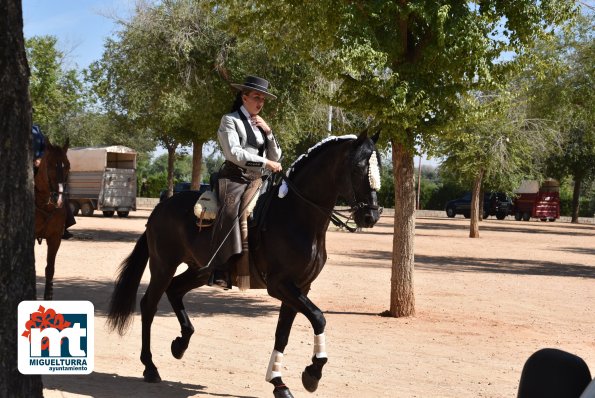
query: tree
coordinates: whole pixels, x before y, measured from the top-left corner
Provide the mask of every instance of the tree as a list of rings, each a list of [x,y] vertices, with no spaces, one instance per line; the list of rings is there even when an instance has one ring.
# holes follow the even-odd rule
[[[347,1],[331,0],[308,2],[307,6],[290,0],[270,1],[262,0],[244,1],[231,0],[215,4],[226,3],[235,16],[236,31],[262,38],[271,52],[277,53],[291,48],[294,57],[283,59],[287,63],[307,63],[323,73],[328,82],[337,82],[337,88],[329,98],[332,104],[370,118],[382,128],[384,138],[391,145],[395,183],[395,207],[390,316],[406,316],[414,313],[413,275],[414,255],[415,195],[413,158],[416,142],[423,147],[431,147],[433,137],[441,131],[449,121],[457,117],[457,98],[467,91],[491,85],[508,67],[508,62],[496,62],[503,52],[509,50],[520,52],[555,24],[567,18],[573,10],[574,3],[563,0],[534,0],[521,2],[483,1],[478,3],[454,1],[439,2],[387,1]],[[260,25],[262,21],[275,21],[274,27]]]
[[[107,40],[103,59],[92,66],[92,79],[96,81],[95,88],[111,113],[124,118],[136,128],[151,131],[167,150],[170,157],[168,173],[168,182],[170,193],[173,188],[173,164],[176,150],[180,144],[193,143],[195,159],[192,180],[195,187],[200,183],[202,148],[204,142],[215,137],[222,112],[231,103],[229,87],[221,76],[221,64],[226,60],[230,39],[220,31],[214,28],[219,15],[201,6],[200,1],[194,2],[185,0],[164,2],[157,5],[139,4],[131,21],[123,22],[123,28],[118,34],[118,40]]]
[[[35,283],[34,245],[33,182],[31,144],[31,105],[28,92],[29,69],[26,57],[23,33],[21,1],[17,0],[0,1],[0,43],[0,115],[0,177],[0,342],[0,397],[42,397],[42,384],[40,375],[22,375],[17,369],[17,306],[23,300],[34,300],[36,296]]]
[[[497,190],[510,192],[519,185],[524,176],[539,174],[539,167],[556,145],[558,136],[543,120],[528,119],[524,91],[518,86],[511,85],[515,92],[503,89],[484,94],[473,94],[461,98],[465,116],[458,119],[444,135],[437,140],[438,144],[436,152],[446,158],[440,168],[451,175],[457,176],[460,182],[472,184],[472,198],[469,237],[479,238],[479,223],[482,213],[482,187],[486,186]]]
[[[35,123],[40,125],[45,133],[49,135],[55,140],[65,137],[64,132],[68,120],[83,109],[83,99],[82,86],[75,69],[64,69],[64,54],[57,49],[57,38],[53,36],[35,36],[26,41],[27,56],[31,71],[30,86],[30,92],[31,100],[34,111],[33,118]]]
[[[593,110],[595,99],[595,43],[594,28],[595,17],[592,13],[580,16],[572,29],[561,30],[554,40],[540,42],[535,52],[531,56],[531,64],[526,73],[531,83],[532,112],[538,117],[548,118],[553,120],[563,135],[562,149],[552,154],[548,161],[549,173],[559,179],[570,175],[574,182],[572,202],[572,223],[578,222],[581,187],[595,178],[595,118]]]

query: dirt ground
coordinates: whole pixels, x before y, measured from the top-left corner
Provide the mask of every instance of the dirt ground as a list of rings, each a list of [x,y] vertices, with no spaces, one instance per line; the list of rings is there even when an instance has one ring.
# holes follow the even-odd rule
[[[537,349],[553,346],[582,356],[595,374],[595,225],[487,220],[481,223],[479,239],[468,239],[468,219],[417,218],[415,245],[415,280],[416,316],[398,319],[377,316],[389,308],[393,219],[384,215],[375,228],[355,234],[332,230],[327,234],[328,262],[309,295],[324,312],[327,320],[327,351],[330,357],[317,392],[310,394],[301,386],[301,372],[312,356],[313,332],[305,317],[298,315],[285,353],[283,378],[296,397],[353,398],[385,397],[515,397],[523,363]],[[186,305],[196,330],[183,359],[177,361],[170,353],[170,341],[179,334],[179,325],[166,299],[162,299],[153,327],[152,351],[163,381],[160,385],[142,382],[143,367],[139,360],[141,337],[140,317],[137,313],[129,333],[122,337],[105,329],[105,315],[117,266],[127,256],[144,227],[150,211],[133,211],[129,218],[79,217],[72,231],[77,238],[63,242],[57,258],[54,300],[90,300],[95,305],[95,368],[93,374],[78,376],[43,376],[45,397],[153,397],[272,397],[272,387],[264,378],[274,340],[278,303],[263,291],[222,291],[207,286],[187,294]],[[43,296],[45,244],[36,247],[38,298]],[[138,295],[143,294],[149,276],[146,271]]]

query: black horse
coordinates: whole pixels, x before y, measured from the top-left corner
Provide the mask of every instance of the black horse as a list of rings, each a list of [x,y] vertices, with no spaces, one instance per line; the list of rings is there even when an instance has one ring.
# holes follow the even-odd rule
[[[338,197],[344,198],[350,205],[353,218],[358,227],[371,228],[380,218],[380,209],[377,204],[376,191],[379,187],[379,157],[375,146],[378,134],[369,139],[366,132],[358,136],[329,137],[311,149],[294,163],[284,179],[284,185],[274,187],[261,227],[250,232],[251,274],[251,283],[261,282],[271,296],[281,301],[274,348],[265,379],[273,384],[275,397],[293,397],[281,379],[281,361],[296,314],[301,312],[313,326],[315,343],[312,364],[306,367],[302,375],[303,384],[308,391],[315,391],[322,374],[322,369],[327,360],[324,334],[326,321],[321,310],[307,297],[311,284],[320,273],[326,261],[325,235]],[[199,232],[193,214],[193,207],[198,195],[188,192],[179,194],[157,206],[149,218],[146,229],[128,258],[122,263],[110,304],[108,324],[122,334],[128,326],[135,307],[136,293],[148,259],[151,273],[150,283],[141,301],[142,335],[141,361],[145,365],[144,378],[146,382],[157,382],[161,380],[152,358],[150,347],[151,325],[160,299],[165,291],[181,326],[181,336],[173,340],[171,347],[172,355],[179,359],[183,356],[194,330],[181,300],[188,291],[207,284],[212,269],[207,266],[211,254],[211,234],[206,228]],[[186,271],[174,277],[177,267],[184,262],[189,266]],[[278,194],[288,188],[286,195]]]

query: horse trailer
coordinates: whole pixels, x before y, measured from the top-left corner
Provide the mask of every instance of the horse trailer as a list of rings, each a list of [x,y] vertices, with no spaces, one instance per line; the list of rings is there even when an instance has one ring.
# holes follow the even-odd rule
[[[95,210],[101,210],[104,216],[111,217],[116,213],[120,217],[127,217],[130,211],[136,210],[136,161],[137,153],[132,149],[122,146],[107,146],[105,147],[96,147],[74,148],[68,150],[68,158],[71,166],[68,181],[69,203],[75,217],[79,212],[84,216],[92,216]]]
[[[560,207],[559,182],[552,179],[547,179],[540,185],[538,181],[527,180],[522,182],[521,186],[515,191],[515,195],[512,212],[517,220],[529,221],[531,217],[540,219],[542,221],[554,221],[560,218]]]

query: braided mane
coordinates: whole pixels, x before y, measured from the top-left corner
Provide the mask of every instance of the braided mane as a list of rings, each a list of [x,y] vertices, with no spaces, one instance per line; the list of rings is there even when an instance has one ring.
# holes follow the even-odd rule
[[[342,136],[330,136],[324,139],[310,148],[303,154],[298,157],[292,164],[286,172],[286,176],[289,178],[296,173],[301,169],[308,158],[314,156],[331,144],[346,140],[353,140],[357,139],[357,135],[344,135]]]

